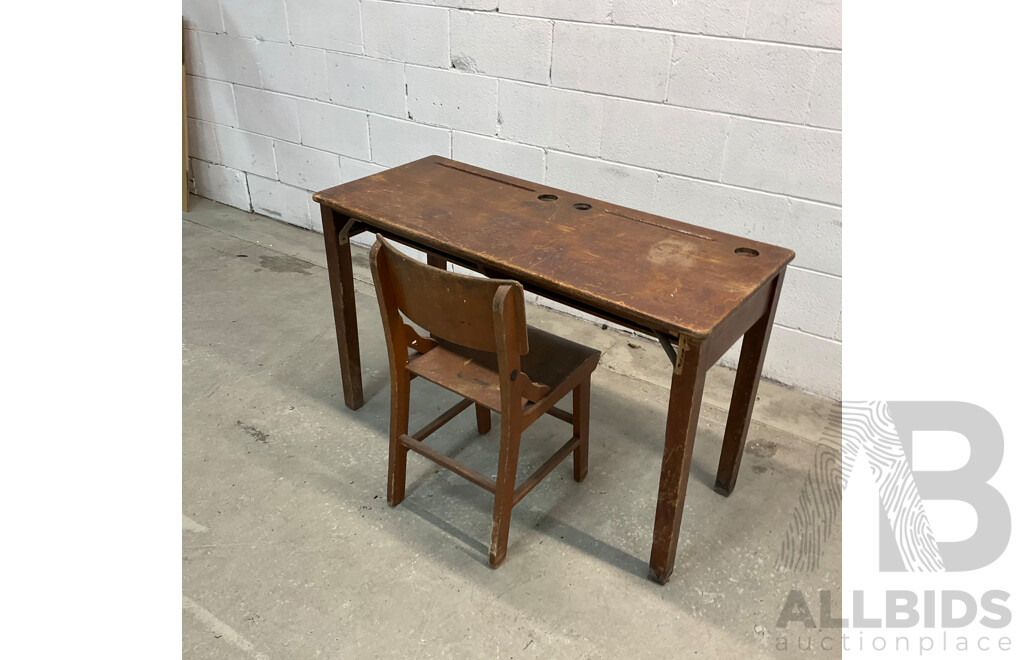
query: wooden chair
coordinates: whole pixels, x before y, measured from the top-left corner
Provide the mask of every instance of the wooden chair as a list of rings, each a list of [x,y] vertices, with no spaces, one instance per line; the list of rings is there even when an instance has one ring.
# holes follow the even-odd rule
[[[506,557],[511,509],[571,452],[574,458],[574,480],[583,481],[588,469],[590,375],[598,364],[600,352],[526,325],[523,286],[515,281],[464,276],[421,263],[406,256],[378,235],[369,257],[386,335],[391,375],[391,409],[387,501],[394,507],[405,497],[407,452],[411,449],[494,494],[493,522],[489,554],[489,564],[496,568]],[[475,403],[478,431],[482,434],[490,430],[490,410],[501,414],[501,437],[496,481],[488,478],[423,443],[425,438]],[[519,486],[515,487],[521,432],[546,412],[572,425],[573,437]],[[463,396],[463,400],[415,433],[409,435],[410,380],[418,376]],[[573,394],[572,414],[553,406],[571,390]],[[430,338],[419,335],[402,317],[430,332]]]

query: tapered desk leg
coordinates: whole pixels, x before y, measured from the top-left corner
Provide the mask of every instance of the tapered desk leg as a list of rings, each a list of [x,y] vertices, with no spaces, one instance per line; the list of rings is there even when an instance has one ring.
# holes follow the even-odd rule
[[[701,366],[700,345],[695,345],[684,352],[681,368],[676,370],[672,379],[662,466],[649,571],[649,579],[665,585],[673,571],[687,484],[705,380],[706,370]]]
[[[340,362],[345,404],[354,411],[364,405],[361,374],[351,252],[348,235],[339,235],[346,218],[338,216],[326,206],[321,207],[325,246]]]
[[[717,493],[728,496],[735,487],[760,378],[785,272],[784,268],[775,279],[768,308],[765,313],[744,335],[726,427],[715,487]]]

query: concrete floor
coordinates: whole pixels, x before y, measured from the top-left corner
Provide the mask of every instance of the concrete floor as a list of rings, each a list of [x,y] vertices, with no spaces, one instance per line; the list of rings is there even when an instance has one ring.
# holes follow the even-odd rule
[[[356,412],[344,408],[321,235],[195,197],[183,221],[183,640],[185,658],[505,657],[510,658],[695,657],[747,658],[776,655],[781,634],[795,657],[839,656],[816,647],[824,633],[795,624],[777,630],[776,620],[791,589],[802,590],[817,620],[818,590],[841,589],[841,537],[837,520],[814,572],[777,568],[783,541],[835,403],[763,381],[737,489],[728,499],[712,491],[733,373],[718,366],[709,373],[674,575],[664,588],[646,580],[667,404],[668,363],[658,344],[593,325],[539,306],[528,308],[529,322],[605,351],[593,381],[590,472],[583,484],[573,482],[568,460],[514,510],[508,556],[498,571],[487,567],[491,495],[411,453],[408,495],[394,510],[385,503],[388,409],[387,358],[364,249],[355,246],[358,309],[366,405]],[[469,410],[431,438],[432,445],[491,475],[497,458],[498,426],[481,439]],[[527,474],[568,437],[566,425],[548,416],[525,434],[519,474]],[[414,380],[412,427],[417,428],[457,399],[434,385]],[[814,652],[795,651],[798,637],[814,642]]]

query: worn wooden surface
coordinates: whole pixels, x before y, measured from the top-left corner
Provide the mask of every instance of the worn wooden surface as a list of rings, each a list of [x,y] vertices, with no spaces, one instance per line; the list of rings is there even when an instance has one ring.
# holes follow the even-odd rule
[[[770,281],[795,255],[789,250],[645,213],[496,173],[435,155],[315,194],[313,199],[345,216],[368,221],[372,226],[475,265],[485,272],[489,269],[546,292],[583,303],[652,330],[701,338],[710,335],[740,304]]]

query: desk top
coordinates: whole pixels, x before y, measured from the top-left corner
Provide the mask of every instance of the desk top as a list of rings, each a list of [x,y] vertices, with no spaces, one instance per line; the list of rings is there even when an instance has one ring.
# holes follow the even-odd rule
[[[708,337],[737,307],[771,281],[796,255],[790,250],[611,204],[436,156],[432,156],[314,194],[314,200],[342,214],[448,254],[650,328],[698,338]]]

